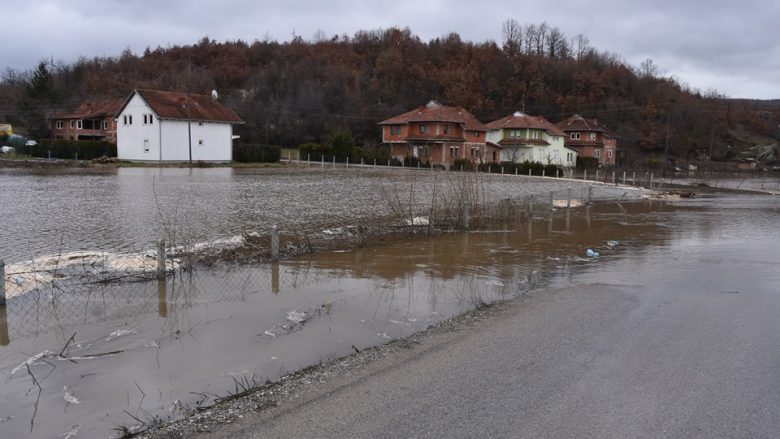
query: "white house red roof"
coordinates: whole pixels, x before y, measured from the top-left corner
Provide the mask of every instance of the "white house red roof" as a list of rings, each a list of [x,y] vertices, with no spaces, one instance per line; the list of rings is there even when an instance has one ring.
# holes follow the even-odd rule
[[[218,122],[239,124],[243,122],[234,112],[208,95],[190,94],[179,92],[142,89],[136,89],[124,102],[116,114],[118,116],[133,96],[137,94],[146,102],[160,119],[174,119],[210,122]],[[190,104],[188,112],[188,103]]]

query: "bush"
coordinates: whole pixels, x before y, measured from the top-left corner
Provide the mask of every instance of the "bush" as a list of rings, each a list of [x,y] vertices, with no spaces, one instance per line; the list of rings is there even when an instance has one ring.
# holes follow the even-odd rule
[[[586,169],[591,170],[597,169],[599,166],[599,162],[597,158],[593,157],[579,157],[578,155],[576,162],[576,168],[581,171]]]
[[[315,143],[305,143],[298,146],[300,156],[302,160],[307,160],[307,158],[313,161],[319,161],[327,158],[331,156],[330,148],[326,145]]]
[[[416,167],[427,168],[431,167],[430,162],[425,162],[416,157],[410,156],[406,156],[403,161],[403,166],[408,167]]]
[[[455,159],[450,169],[454,171],[460,171],[461,169],[465,172],[471,172],[475,170],[476,166],[474,162],[470,160],[466,159]]]
[[[233,146],[233,161],[245,163],[274,163],[279,161],[281,156],[281,148],[277,146],[267,145],[238,144]]]
[[[49,157],[63,159],[75,159],[90,160],[104,156],[111,157],[117,157],[117,151],[116,145],[108,142],[100,141],[66,140],[55,140],[45,139],[36,145],[32,146],[23,145],[16,149],[18,153],[28,155],[35,157]]]

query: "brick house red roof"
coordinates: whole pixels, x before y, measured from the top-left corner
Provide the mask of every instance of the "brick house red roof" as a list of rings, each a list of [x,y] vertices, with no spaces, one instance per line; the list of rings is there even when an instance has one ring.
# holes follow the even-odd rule
[[[431,101],[427,104],[419,107],[413,110],[380,122],[379,125],[394,125],[407,124],[413,122],[449,122],[463,124],[465,130],[472,131],[487,131],[486,127],[470,113],[461,107],[456,107],[444,106],[435,101]]]
[[[55,119],[83,119],[101,117],[113,117],[119,110],[122,106],[124,102],[124,98],[112,98],[114,99],[94,100],[85,100],[72,112],[59,114],[53,117]]]
[[[587,119],[578,114],[576,114],[560,122],[556,126],[565,132],[579,131],[584,132],[599,132],[610,137],[617,137],[615,134],[608,130],[606,126],[601,123],[596,119]]]
[[[136,89],[124,102],[121,107],[116,113],[117,117],[136,93],[143,99],[160,119],[171,119],[201,121],[206,122],[219,122],[239,124],[243,122],[233,111],[215,100],[211,96],[194,94],[188,95],[182,92],[178,92],[142,89]],[[188,116],[187,102],[191,103]]]
[[[486,125],[490,130],[507,129],[542,129],[550,135],[557,136],[565,136],[565,133],[556,126],[541,116],[531,116],[521,112],[516,112],[505,117],[489,123]],[[524,143],[531,143],[527,141]]]

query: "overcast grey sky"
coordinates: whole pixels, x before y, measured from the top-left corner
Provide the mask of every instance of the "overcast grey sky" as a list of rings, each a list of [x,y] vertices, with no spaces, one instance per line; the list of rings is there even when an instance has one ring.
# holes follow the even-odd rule
[[[596,48],[616,53],[635,66],[650,57],[664,74],[674,76],[691,87],[704,91],[713,88],[731,97],[772,99],[780,97],[780,0],[666,0],[644,1],[614,0],[493,0],[471,1],[418,0],[368,1],[336,0],[215,0],[209,1],[187,0],[4,0],[3,42],[0,46],[1,66],[29,70],[41,57],[70,62],[82,56],[115,56],[128,47],[137,54],[147,47],[194,43],[205,35],[217,40],[242,39],[249,42],[268,37],[281,41],[290,39],[293,31],[307,40],[319,29],[329,35],[396,26],[409,28],[425,41],[454,31],[471,41],[501,40],[501,23],[512,17],[521,23],[546,23],[559,27],[569,38],[582,31]]]

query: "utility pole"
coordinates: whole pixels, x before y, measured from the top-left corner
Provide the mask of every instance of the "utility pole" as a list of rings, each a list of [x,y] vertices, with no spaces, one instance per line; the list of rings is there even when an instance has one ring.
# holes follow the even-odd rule
[[[187,95],[187,101],[186,106],[187,112],[188,134],[188,142],[189,162],[189,166],[192,167],[192,147],[191,124],[191,113],[190,109],[191,103],[190,89],[191,75],[191,71],[192,63],[189,59],[188,66],[188,75],[186,95]]]

